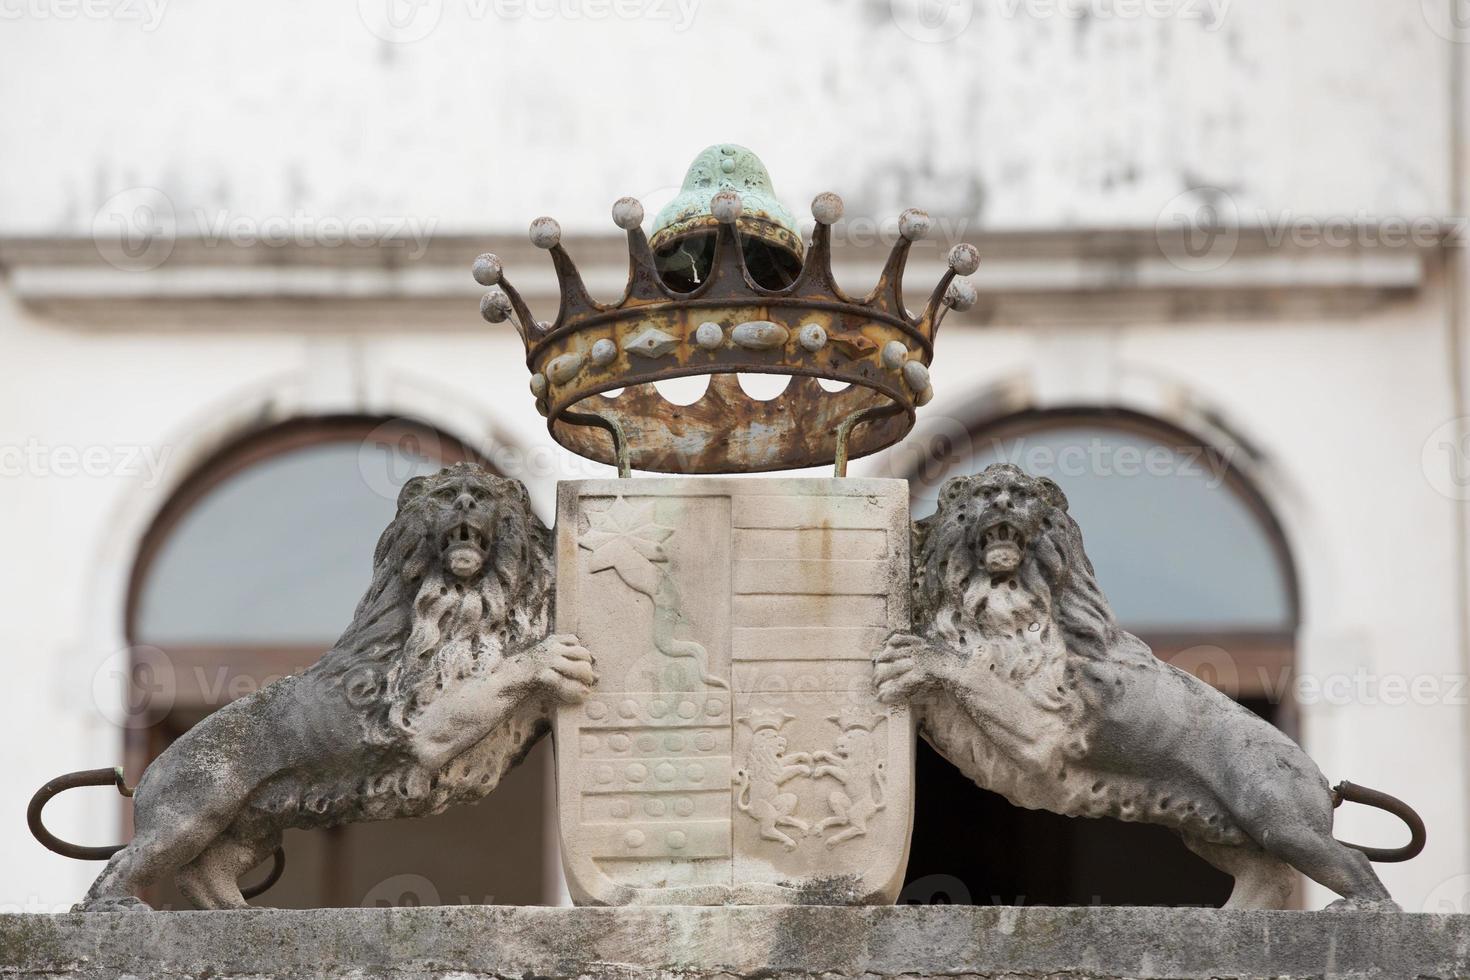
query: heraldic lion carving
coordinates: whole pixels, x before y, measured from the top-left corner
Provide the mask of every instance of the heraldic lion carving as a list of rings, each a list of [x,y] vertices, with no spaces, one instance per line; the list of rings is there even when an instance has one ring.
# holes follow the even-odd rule
[[[553,575],[548,531],[532,513],[524,486],[463,463],[408,483],[399,495],[396,516],[376,545],[371,583],[341,639],[317,664],[222,708],[188,731],[147,769],[135,790],[135,839],[114,854],[80,906],[87,910],[146,907],[133,892],[171,874],[187,897],[201,909],[245,906],[237,879],[277,849],[283,830],[431,814],[485,797],[548,729],[553,705],[583,700],[596,680],[590,655],[572,636],[546,634],[552,617]]]
[[[978,476],[953,478],[942,489],[938,512],[915,526],[914,634],[894,633],[876,656],[875,682],[881,701],[913,701],[921,732],[940,753],[978,784],[1024,807],[1073,815],[1158,823],[1176,829],[1194,852],[1236,879],[1228,907],[1283,908],[1293,888],[1293,867],[1344,897],[1337,905],[1395,907],[1368,860],[1406,860],[1423,846],[1422,822],[1402,803],[1377,792],[1343,783],[1335,791],[1301,748],[1273,726],[1193,676],[1158,660],[1144,643],[1119,627],[1099,586],[1060,487],[999,463]],[[1344,798],[1389,809],[1411,824],[1414,843],[1392,851],[1346,845],[1332,838],[1333,807]]]

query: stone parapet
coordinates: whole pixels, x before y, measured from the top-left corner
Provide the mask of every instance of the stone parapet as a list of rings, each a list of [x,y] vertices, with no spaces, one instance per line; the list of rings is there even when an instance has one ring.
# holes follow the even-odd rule
[[[568,908],[458,906],[399,909],[270,910],[0,916],[0,977],[93,978],[394,978],[575,978],[833,977],[1122,978],[1449,978],[1470,976],[1470,916],[1340,912],[1229,912],[1196,909],[913,906],[856,908],[783,906],[634,908]]]

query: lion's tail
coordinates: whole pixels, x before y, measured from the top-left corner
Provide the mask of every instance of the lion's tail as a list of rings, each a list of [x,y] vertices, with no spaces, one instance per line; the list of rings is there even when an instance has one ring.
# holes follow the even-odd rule
[[[54,835],[43,825],[42,812],[46,804],[54,797],[65,791],[81,787],[115,785],[122,797],[133,797],[134,788],[127,786],[122,767],[113,767],[69,773],[46,782],[33,796],[27,810],[27,822],[32,835],[46,848],[65,857],[82,860],[107,860],[123,849],[126,845],[83,846],[64,841]],[[243,898],[250,899],[262,894],[275,884],[284,872],[285,856],[283,848],[277,846],[274,851],[272,869],[264,881],[241,892]]]
[[[1340,842],[1363,853],[1371,861],[1385,863],[1403,862],[1412,859],[1422,851],[1426,841],[1426,829],[1422,818],[1407,804],[1391,795],[1343,780],[1331,790],[1334,809],[1344,801],[1362,804],[1389,812],[1403,820],[1410,830],[1411,838],[1407,844],[1397,848],[1378,848],[1346,842]]]

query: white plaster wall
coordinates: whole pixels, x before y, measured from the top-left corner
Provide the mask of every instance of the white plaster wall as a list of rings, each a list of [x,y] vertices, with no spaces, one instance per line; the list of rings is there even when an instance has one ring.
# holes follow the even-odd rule
[[[1313,0],[966,0],[937,6],[969,21],[955,38],[914,28],[905,13],[921,0],[616,0],[649,12],[644,18],[544,16],[546,11],[582,8],[570,0],[380,0],[319,4],[274,0],[222,5],[193,0],[87,0],[113,17],[7,16],[0,24],[0,88],[18,95],[0,103],[0,229],[10,232],[87,234],[112,195],[141,184],[164,190],[188,230],[219,216],[388,216],[430,222],[441,231],[521,227],[547,210],[571,228],[606,228],[609,203],[625,193],[657,198],[700,146],[733,139],[761,152],[790,201],[802,207],[819,190],[841,188],[854,215],[885,216],[911,204],[991,227],[1151,226],[1170,199],[1200,185],[1227,190],[1247,221],[1280,213],[1438,215],[1448,207],[1449,51],[1417,1]],[[409,26],[392,36],[419,40],[387,42],[368,29],[392,10]],[[53,8],[79,0],[4,0],[0,12]],[[1071,13],[1113,9],[1165,11],[1163,17]]]

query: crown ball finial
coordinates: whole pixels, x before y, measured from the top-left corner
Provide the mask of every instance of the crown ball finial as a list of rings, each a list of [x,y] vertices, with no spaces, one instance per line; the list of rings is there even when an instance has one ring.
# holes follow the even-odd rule
[[[493,289],[482,297],[480,303],[480,311],[483,318],[490,323],[500,323],[505,321],[511,313],[511,304],[507,295],[499,289]]]
[[[736,222],[742,213],[743,203],[739,194],[733,190],[722,190],[714,195],[710,202],[711,212],[718,222],[728,224]]]
[[[553,248],[560,243],[561,231],[559,224],[555,219],[547,216],[537,217],[531,224],[529,232],[531,242],[538,248],[547,249]]]
[[[930,218],[927,212],[921,209],[911,208],[902,212],[899,218],[899,233],[906,240],[912,242],[923,239],[928,235],[930,228]]]
[[[476,282],[487,287],[498,285],[501,279],[503,269],[500,258],[492,253],[483,253],[474,260],[472,274]]]
[[[612,207],[612,215],[614,223],[622,230],[630,231],[640,226],[644,218],[644,210],[640,201],[633,197],[625,197],[617,200]]]
[[[979,269],[980,259],[978,249],[970,243],[959,243],[952,247],[948,254],[948,265],[958,276],[970,276]]]
[[[844,204],[840,196],[833,192],[821,192],[812,202],[812,213],[815,220],[824,225],[832,225],[842,218],[844,210]]]
[[[973,285],[966,280],[960,279],[951,282],[945,293],[945,302],[952,308],[961,312],[967,311],[974,306],[977,300],[977,294]]]

